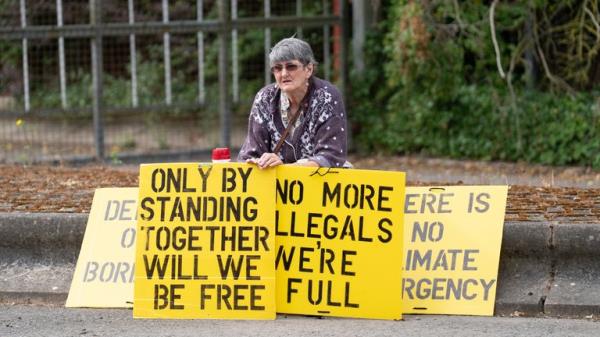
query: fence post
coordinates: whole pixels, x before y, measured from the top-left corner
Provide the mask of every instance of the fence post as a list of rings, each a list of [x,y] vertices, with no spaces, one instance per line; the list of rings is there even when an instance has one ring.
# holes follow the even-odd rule
[[[264,85],[268,85],[271,81],[271,76],[269,55],[272,43],[271,38],[271,30],[269,26],[264,29],[264,50],[265,58],[264,65],[265,63],[264,74],[264,81],[265,79]],[[264,0],[264,15],[265,19],[270,18],[271,14],[271,5],[270,0]]]
[[[23,74],[24,98],[24,108],[25,112],[30,112],[30,92],[29,77],[28,54],[28,39],[23,37],[22,42],[22,52]],[[26,15],[27,13],[25,0],[20,0],[20,10],[21,28],[26,28],[27,24]]]
[[[348,46],[350,27],[349,27],[351,18],[349,14],[349,9],[345,0],[340,1],[340,2],[341,30],[340,36],[341,40],[340,47],[340,73],[339,75],[341,92],[343,96],[347,116],[346,117],[347,121],[348,149],[353,148],[352,130],[352,126],[348,115],[350,111],[349,100],[350,91],[348,87]]]
[[[364,51],[364,47],[366,39],[366,32],[370,29],[373,12],[372,5],[366,0],[356,0],[352,2],[352,18],[353,22],[352,27],[352,49],[353,69],[357,74],[361,74],[365,71]]]
[[[221,140],[221,146],[230,147],[231,136],[231,122],[229,106],[229,101],[227,77],[228,62],[227,58],[228,54],[228,38],[231,28],[228,12],[228,1],[218,1],[218,9],[219,19],[221,23],[221,28],[219,31],[219,58],[218,62],[219,82],[219,98],[220,118]]]
[[[102,46],[101,21],[101,0],[90,0],[90,23],[94,28],[95,33],[91,41],[92,66],[93,106],[93,121],[95,141],[96,157],[99,161],[104,161],[104,149],[103,100],[103,59],[102,55],[103,51]]]

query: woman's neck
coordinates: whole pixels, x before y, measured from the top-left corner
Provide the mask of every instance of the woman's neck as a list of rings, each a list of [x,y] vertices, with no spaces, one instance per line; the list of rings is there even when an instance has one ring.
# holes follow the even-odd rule
[[[287,92],[286,95],[287,95],[289,100],[290,100],[290,105],[297,108],[307,93],[308,89],[307,85],[302,87],[292,92]]]

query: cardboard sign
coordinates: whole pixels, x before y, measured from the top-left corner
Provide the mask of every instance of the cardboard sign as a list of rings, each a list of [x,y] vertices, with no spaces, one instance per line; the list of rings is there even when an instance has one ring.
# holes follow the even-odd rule
[[[505,210],[508,186],[445,186],[443,187],[407,187],[405,206],[405,247],[403,269],[402,293],[404,313],[493,315]]]
[[[206,164],[189,163],[141,165],[140,172],[139,209],[134,294],[134,318],[214,318],[237,319],[275,319],[274,221],[275,209],[274,170],[260,170],[255,166],[244,164]]]
[[[131,307],[133,298],[133,286],[135,243],[136,238],[135,223],[138,188],[102,188],[95,191],[83,241],[65,307]]]
[[[283,313],[388,319],[400,319],[402,315],[401,296],[401,275],[403,232],[403,214],[405,175],[401,172],[333,169],[323,168],[319,169],[280,165],[277,169],[277,207],[276,224],[277,248],[275,261],[277,272],[277,311]]]

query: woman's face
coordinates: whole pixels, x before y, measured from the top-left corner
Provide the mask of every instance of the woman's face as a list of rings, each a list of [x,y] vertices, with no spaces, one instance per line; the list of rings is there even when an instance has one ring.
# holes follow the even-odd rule
[[[299,60],[291,60],[282,62],[275,63],[271,69],[279,88],[286,93],[292,93],[298,90],[306,88],[308,80],[312,74],[313,70],[313,65],[311,64],[304,66]]]

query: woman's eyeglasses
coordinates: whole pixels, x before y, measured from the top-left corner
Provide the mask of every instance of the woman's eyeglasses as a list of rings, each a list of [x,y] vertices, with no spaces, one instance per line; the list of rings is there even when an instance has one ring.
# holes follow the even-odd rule
[[[271,67],[271,72],[275,74],[277,73],[277,74],[282,72],[284,68],[288,73],[296,71],[301,66],[300,64],[292,63],[286,63],[285,65],[281,64],[276,64],[275,66]]]

